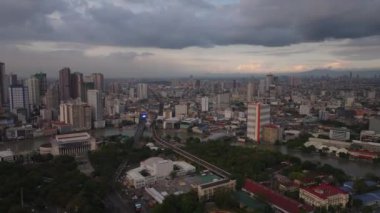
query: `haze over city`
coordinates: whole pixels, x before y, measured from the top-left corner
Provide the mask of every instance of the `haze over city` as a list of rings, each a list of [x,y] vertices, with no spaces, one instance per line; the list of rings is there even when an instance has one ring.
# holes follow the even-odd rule
[[[73,0],[52,1],[48,0],[31,1],[27,0],[2,0],[0,10],[0,59],[7,63],[7,70],[26,77],[36,72],[41,71],[48,73],[49,77],[57,77],[57,69],[68,66],[83,73],[102,72],[109,77],[180,77],[192,75],[203,76],[236,73],[244,74],[301,72],[315,69],[348,70],[376,69],[380,67],[379,57],[380,47],[380,20],[378,16],[380,1],[376,0],[317,0],[219,0],[91,0],[87,1]]]

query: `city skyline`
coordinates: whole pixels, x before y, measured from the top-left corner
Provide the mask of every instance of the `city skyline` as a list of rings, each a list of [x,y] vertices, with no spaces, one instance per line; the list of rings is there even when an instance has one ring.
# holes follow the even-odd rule
[[[186,1],[119,0],[109,1],[94,0],[90,1],[37,1],[39,2],[5,0],[1,2],[0,19],[3,26],[0,36],[0,60],[6,64],[6,72],[26,77],[41,71],[47,73],[49,78],[56,78],[59,70],[65,67],[84,73],[102,72],[109,78],[167,77],[204,76],[234,73],[239,74],[255,74],[299,72],[316,69],[337,70],[346,69],[355,70],[379,68],[380,40],[377,15],[380,8],[380,1],[341,1],[283,1],[269,0],[243,1],[229,0],[220,1],[212,0]]]

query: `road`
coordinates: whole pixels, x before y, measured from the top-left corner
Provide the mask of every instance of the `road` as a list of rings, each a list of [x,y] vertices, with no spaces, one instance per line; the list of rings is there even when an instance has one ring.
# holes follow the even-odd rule
[[[185,158],[205,168],[206,168],[216,174],[227,179],[231,177],[230,173],[204,160],[197,157],[198,156],[193,155],[186,151],[164,140],[158,136],[155,127],[154,123],[152,123],[151,127],[153,138],[156,143],[160,145],[168,148]]]

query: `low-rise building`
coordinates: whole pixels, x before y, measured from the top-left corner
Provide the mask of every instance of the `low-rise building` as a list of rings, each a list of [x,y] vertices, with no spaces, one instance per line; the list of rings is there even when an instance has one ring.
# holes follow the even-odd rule
[[[0,162],[5,161],[11,162],[14,161],[14,154],[10,149],[6,149],[8,150],[0,151]]]
[[[300,188],[299,195],[300,199],[302,199],[308,204],[316,207],[320,207],[339,206],[345,207],[349,200],[349,194],[346,192],[334,186],[327,184],[322,184],[320,185],[302,188]]]
[[[201,200],[208,200],[214,196],[216,191],[220,190],[224,190],[235,191],[236,185],[236,180],[226,179],[223,179],[215,181],[208,183],[202,184],[197,186],[198,198]]]
[[[350,140],[350,131],[346,128],[336,128],[334,129],[330,129],[329,136],[329,138],[333,140],[344,141]]]
[[[60,135],[57,135],[50,141],[51,145],[51,154],[54,155],[76,155],[88,152],[89,151],[96,150],[97,146],[96,141],[96,139],[86,132],[82,132],[80,133],[76,133]],[[46,155],[46,149],[44,149],[45,153]]]
[[[179,176],[195,172],[195,167],[183,161],[175,161],[167,160],[157,157],[153,157],[141,162],[139,167],[128,171],[126,177],[126,183],[136,188],[140,188],[152,185],[153,184],[164,179],[172,174],[172,172]]]

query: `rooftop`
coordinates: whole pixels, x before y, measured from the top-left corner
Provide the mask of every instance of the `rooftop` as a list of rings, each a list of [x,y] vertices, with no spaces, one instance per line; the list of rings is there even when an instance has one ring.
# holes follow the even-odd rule
[[[303,189],[308,192],[322,199],[327,199],[328,197],[340,194],[346,194],[348,193],[344,191],[337,187],[327,184],[319,184],[321,185],[304,188]]]

